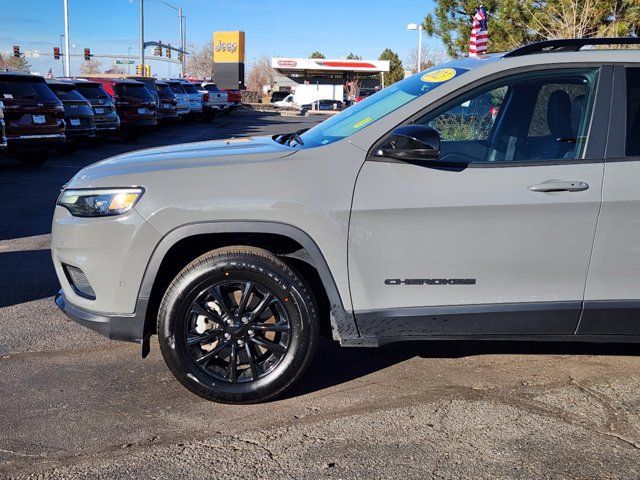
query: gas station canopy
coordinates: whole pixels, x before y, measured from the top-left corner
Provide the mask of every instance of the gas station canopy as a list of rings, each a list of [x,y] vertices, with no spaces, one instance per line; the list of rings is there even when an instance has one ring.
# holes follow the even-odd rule
[[[271,59],[271,67],[284,75],[289,76],[297,74],[301,75],[320,74],[320,75],[357,73],[364,74],[375,74],[389,71],[389,61],[383,60],[361,60],[327,59],[295,58],[285,57],[276,57]]]

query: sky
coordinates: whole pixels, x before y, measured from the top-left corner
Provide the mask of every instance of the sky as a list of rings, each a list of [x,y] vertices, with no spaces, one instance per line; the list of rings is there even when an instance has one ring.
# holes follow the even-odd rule
[[[322,0],[165,0],[171,4],[182,9],[187,18],[187,43],[198,45],[211,42],[213,32],[223,30],[242,30],[246,32],[246,64],[263,55],[274,56],[307,57],[316,49],[329,58],[341,58],[352,52],[365,58],[377,58],[383,49],[392,48],[405,62],[411,49],[418,45],[418,31],[407,31],[407,23],[420,23],[426,14],[433,9],[434,1],[406,0],[370,0],[364,1]],[[69,0],[70,39],[78,55],[87,47],[94,54],[128,54],[138,55],[139,15],[139,0]],[[22,51],[37,51],[52,54],[54,46],[60,46],[60,35],[64,33],[63,0],[0,0],[0,53],[9,55],[14,45],[19,45]],[[177,12],[156,0],[144,0],[145,14],[145,41],[157,40],[177,46],[179,41]],[[52,56],[28,57],[32,72],[46,73],[52,67],[54,75],[62,75],[62,60],[55,61]],[[178,66],[151,60],[152,73],[162,77],[178,73]],[[423,43],[442,49],[440,41],[424,36]],[[72,59],[71,73],[77,74],[81,59]],[[111,68],[112,59],[99,59],[102,69]],[[146,48],[146,58],[152,57],[152,48]]]

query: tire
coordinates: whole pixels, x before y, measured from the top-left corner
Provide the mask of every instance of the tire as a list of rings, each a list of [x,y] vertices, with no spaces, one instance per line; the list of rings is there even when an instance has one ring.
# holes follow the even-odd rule
[[[49,156],[49,151],[43,151],[25,152],[17,155],[17,159],[22,165],[29,166],[37,166],[43,164],[48,160]]]
[[[160,348],[166,364],[178,381],[195,394],[212,401],[241,404],[267,401],[287,390],[304,372],[312,360],[318,339],[319,324],[315,301],[307,284],[291,268],[270,252],[258,248],[239,246],[214,250],[196,259],[185,267],[174,279],[166,291],[159,307],[157,330]]]

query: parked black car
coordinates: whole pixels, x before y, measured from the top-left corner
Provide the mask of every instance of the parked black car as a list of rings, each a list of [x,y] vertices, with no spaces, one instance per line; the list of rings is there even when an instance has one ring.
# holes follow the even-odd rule
[[[2,101],[0,101],[0,153],[4,151],[5,150],[7,146],[7,142],[5,130],[4,113],[4,105]]]
[[[93,110],[89,101],[80,94],[73,82],[64,80],[52,79],[47,79],[46,82],[56,96],[63,104],[65,113],[64,116],[66,127],[65,131],[67,142],[67,149],[70,150],[75,146],[77,140],[82,140],[94,137],[96,133],[96,129]]]
[[[331,111],[342,111],[345,107],[345,103],[339,100],[323,99],[309,104],[302,105],[301,110],[308,110]]]
[[[116,111],[115,105],[112,98],[104,89],[100,83],[89,80],[79,79],[75,79],[74,83],[79,93],[90,102],[93,110],[96,129],[96,133],[101,136],[104,136],[115,133],[120,129],[120,119]]]
[[[66,140],[65,133],[64,108],[61,102],[46,84],[43,77],[19,72],[0,72],[0,99],[4,104],[4,114],[6,125],[7,151],[15,154],[22,163],[34,165],[46,162],[51,148],[63,145]]]
[[[157,111],[158,121],[173,123],[178,120],[177,99],[175,94],[173,93],[168,83],[156,81],[155,86],[156,84],[157,91],[159,98],[159,106]]]

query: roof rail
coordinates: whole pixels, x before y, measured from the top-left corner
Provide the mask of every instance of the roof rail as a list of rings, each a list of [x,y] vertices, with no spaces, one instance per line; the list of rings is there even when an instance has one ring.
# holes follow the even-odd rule
[[[574,52],[579,51],[583,46],[602,45],[621,45],[636,44],[640,45],[640,37],[621,37],[617,38],[614,37],[610,38],[589,38],[567,39],[561,39],[549,40],[532,43],[516,49],[507,53],[502,57],[515,57],[538,53],[553,52]]]

